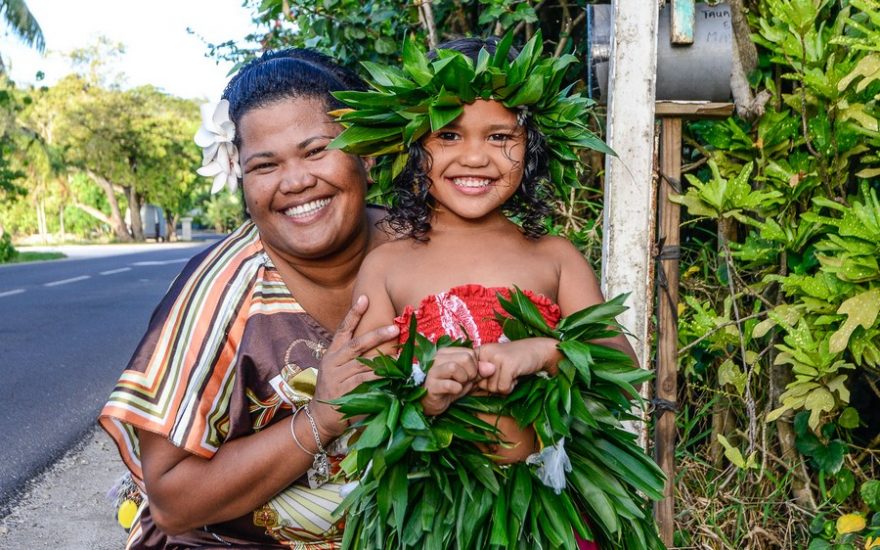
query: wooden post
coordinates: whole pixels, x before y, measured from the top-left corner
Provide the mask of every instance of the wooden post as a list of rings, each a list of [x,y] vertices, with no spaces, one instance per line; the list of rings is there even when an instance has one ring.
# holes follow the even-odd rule
[[[681,161],[681,140],[682,122],[680,118],[662,118],[661,123],[659,201],[659,240],[662,244],[658,273],[658,334],[657,363],[655,396],[658,403],[670,405],[659,409],[655,427],[655,460],[667,476],[663,499],[655,504],[655,515],[663,542],[668,546],[673,545],[674,525],[674,496],[676,428],[674,407],[677,400],[677,341],[678,337],[677,314],[679,274],[680,206],[668,200],[671,193],[680,193]]]
[[[677,405],[678,305],[680,226],[680,206],[668,200],[671,193],[681,193],[681,140],[683,119],[722,119],[733,114],[734,104],[693,101],[660,101],[655,104],[655,114],[661,121],[660,154],[659,164],[658,233],[662,247],[659,251],[657,313],[658,333],[657,340],[655,401],[657,407],[654,440],[656,461],[667,476],[663,499],[655,504],[655,516],[663,542],[668,546],[673,545],[674,531],[674,492],[675,470],[674,463],[676,440],[675,409]]]
[[[618,156],[606,156],[605,193],[602,256],[602,286],[605,296],[610,298],[624,292],[631,293],[627,303],[630,309],[620,316],[619,321],[636,337],[631,340],[641,366],[648,367],[650,356],[649,324],[653,301],[653,263],[652,252],[655,223],[655,193],[653,187],[654,113],[658,11],[654,3],[648,6],[631,0],[612,0],[612,28],[608,87],[607,140]]]

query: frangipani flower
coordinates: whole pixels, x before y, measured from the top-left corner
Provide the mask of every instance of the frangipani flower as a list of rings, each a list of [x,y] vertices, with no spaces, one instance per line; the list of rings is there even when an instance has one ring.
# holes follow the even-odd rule
[[[225,186],[232,192],[236,191],[238,180],[241,176],[241,168],[239,162],[239,153],[233,142],[235,134],[235,127],[229,116],[229,101],[224,99],[216,103],[205,103],[201,107],[202,124],[194,138],[197,145],[203,148],[203,158],[202,167],[196,171],[200,175],[214,178],[211,193],[217,193]]]

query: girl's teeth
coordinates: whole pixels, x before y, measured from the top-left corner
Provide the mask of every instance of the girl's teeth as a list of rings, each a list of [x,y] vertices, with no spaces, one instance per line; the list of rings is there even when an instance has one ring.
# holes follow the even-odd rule
[[[454,178],[453,183],[458,186],[467,187],[482,187],[487,186],[491,183],[491,179],[473,178]]]
[[[309,215],[329,204],[330,200],[329,198],[308,202],[305,204],[293,207],[285,211],[285,215],[293,217],[300,217]]]

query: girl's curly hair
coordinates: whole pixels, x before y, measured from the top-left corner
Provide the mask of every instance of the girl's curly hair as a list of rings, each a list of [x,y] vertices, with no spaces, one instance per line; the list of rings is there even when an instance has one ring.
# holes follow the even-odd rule
[[[526,142],[522,181],[514,194],[502,207],[502,211],[506,216],[519,223],[528,238],[537,238],[548,232],[543,220],[552,213],[552,194],[548,178],[549,155],[545,138],[528,115],[520,113],[517,118],[525,130]],[[392,182],[391,204],[386,221],[391,229],[400,234],[422,241],[427,241],[434,201],[428,192],[432,183],[428,175],[431,168],[432,158],[419,141],[409,146],[409,157],[403,170]],[[492,37],[487,39],[473,38],[462,38],[440,44],[427,55],[432,60],[439,49],[456,50],[476,61],[481,49],[485,49],[491,54],[495,52],[498,38]],[[514,60],[518,52],[512,47],[508,54],[508,60]]]

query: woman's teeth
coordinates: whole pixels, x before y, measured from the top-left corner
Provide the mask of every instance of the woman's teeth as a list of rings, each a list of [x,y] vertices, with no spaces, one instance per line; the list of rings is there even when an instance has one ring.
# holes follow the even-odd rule
[[[293,207],[285,211],[285,215],[292,217],[303,217],[314,213],[330,203],[331,198],[324,198]]]
[[[491,179],[468,177],[461,177],[457,178],[453,178],[453,182],[456,186],[473,188],[484,187],[490,185],[492,181]]]

